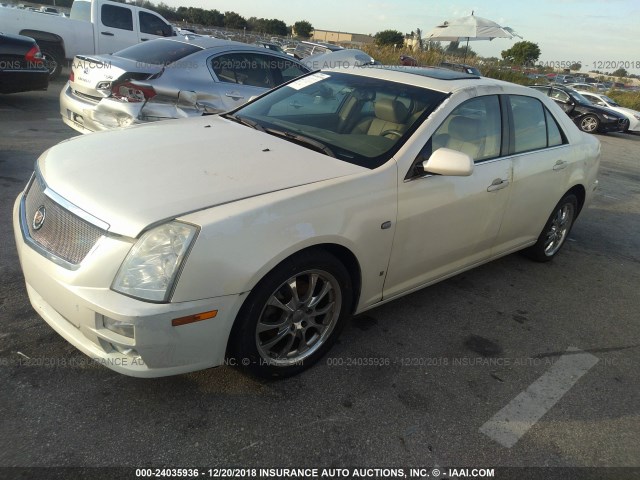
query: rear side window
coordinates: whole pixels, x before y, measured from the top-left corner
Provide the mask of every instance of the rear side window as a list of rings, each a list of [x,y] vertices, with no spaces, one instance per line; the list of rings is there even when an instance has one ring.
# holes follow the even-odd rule
[[[102,22],[105,26],[119,29],[133,31],[133,19],[132,12],[130,9],[112,5],[104,4],[101,9],[101,14]]]
[[[114,55],[123,58],[133,60],[142,64],[159,65],[168,65],[176,62],[192,54],[202,50],[202,48],[194,45],[172,40],[157,40],[155,41],[137,44],[115,53]]]
[[[231,53],[211,58],[211,67],[219,81],[224,82],[263,88],[272,88],[308,72],[288,59],[277,56],[247,52]]]
[[[509,102],[513,118],[514,128],[514,153],[521,153],[540,149],[560,145],[564,143],[564,137],[556,121],[553,117],[537,98],[522,96],[509,96]]]
[[[267,63],[262,56],[250,53],[235,53],[214,57],[211,61],[212,68],[219,81],[229,83],[265,88],[271,88],[275,85]]]

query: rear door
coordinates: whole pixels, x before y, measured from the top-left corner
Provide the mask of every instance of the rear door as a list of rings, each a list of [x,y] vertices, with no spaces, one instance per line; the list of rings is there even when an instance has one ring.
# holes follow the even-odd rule
[[[123,4],[110,3],[105,3],[100,6],[100,18],[97,24],[97,43],[98,49],[96,53],[113,53],[139,42],[139,38],[137,24],[137,19],[134,15],[134,8]]]
[[[526,96],[512,95],[506,97],[513,121],[511,148],[513,168],[511,194],[494,250],[493,255],[517,249],[537,239],[554,207],[568,189],[569,177],[572,167],[573,155],[569,144],[557,121],[538,99]]]

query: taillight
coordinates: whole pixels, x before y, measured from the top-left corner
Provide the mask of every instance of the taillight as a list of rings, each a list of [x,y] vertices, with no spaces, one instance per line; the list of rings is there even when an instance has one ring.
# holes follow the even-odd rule
[[[134,103],[147,101],[157,95],[154,89],[149,86],[136,85],[128,81],[112,85],[112,97],[127,102]]]
[[[69,80],[70,82],[74,82],[75,76],[74,71],[75,70],[71,69],[69,77]]]
[[[38,64],[42,64],[43,60],[43,56],[37,44],[34,44],[31,49],[27,52],[25,56],[25,60],[30,63]]]

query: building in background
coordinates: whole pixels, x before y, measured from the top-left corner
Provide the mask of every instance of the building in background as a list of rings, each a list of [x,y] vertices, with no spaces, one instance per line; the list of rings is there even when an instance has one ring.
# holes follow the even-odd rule
[[[330,43],[338,44],[344,46],[352,46],[354,47],[374,43],[374,37],[370,35],[335,31],[315,30],[312,33],[311,41]]]

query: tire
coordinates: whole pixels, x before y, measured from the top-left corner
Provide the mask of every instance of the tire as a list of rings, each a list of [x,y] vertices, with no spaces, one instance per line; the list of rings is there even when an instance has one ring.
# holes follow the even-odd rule
[[[559,252],[568,237],[578,212],[578,204],[577,197],[572,194],[568,194],[561,199],[554,209],[536,243],[524,251],[527,256],[538,262],[547,262],[553,259]]]
[[[600,126],[600,122],[596,115],[586,115],[580,119],[578,126],[581,131],[588,133],[595,133],[599,130]]]
[[[252,291],[241,309],[230,336],[228,352],[236,365],[241,366],[256,376],[267,378],[286,377],[299,373],[315,364],[334,344],[350,314],[353,300],[352,282],[348,271],[336,257],[322,250],[308,250],[293,256],[281,263],[261,280]],[[308,287],[314,285],[313,291]]]
[[[44,59],[45,65],[49,70],[50,73],[49,78],[50,82],[54,80],[61,74],[65,58],[63,53],[59,46],[43,42],[40,46]]]

